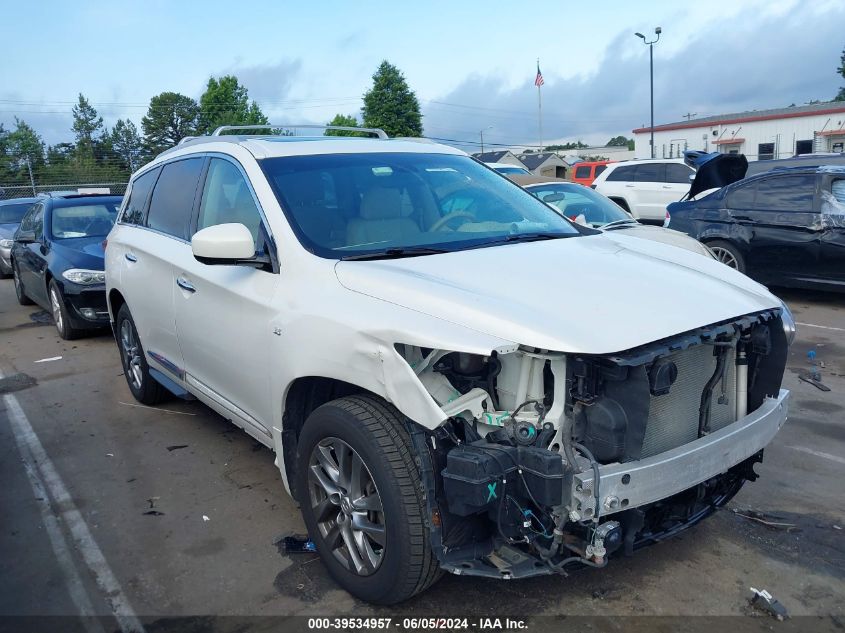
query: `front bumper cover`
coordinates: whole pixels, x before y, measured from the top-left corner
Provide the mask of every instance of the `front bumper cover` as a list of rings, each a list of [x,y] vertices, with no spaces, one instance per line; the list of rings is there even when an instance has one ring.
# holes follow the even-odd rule
[[[600,515],[604,516],[664,499],[723,473],[763,449],[773,438],[787,419],[790,391],[781,389],[777,397],[766,399],[758,409],[732,424],[680,447],[635,462],[610,464],[599,467],[599,489]],[[574,509],[586,518],[596,514],[593,470],[589,469],[575,475],[572,480],[571,497]]]

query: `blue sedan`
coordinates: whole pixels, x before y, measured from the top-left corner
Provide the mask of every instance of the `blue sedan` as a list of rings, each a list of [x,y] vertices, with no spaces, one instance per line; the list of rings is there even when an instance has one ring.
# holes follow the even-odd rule
[[[15,234],[11,254],[11,263],[17,298],[22,305],[36,303],[52,313],[59,335],[65,339],[75,338],[86,330],[108,326],[109,320],[106,302],[104,276],[104,241],[114,223],[122,196],[66,194],[41,197],[27,212]]]

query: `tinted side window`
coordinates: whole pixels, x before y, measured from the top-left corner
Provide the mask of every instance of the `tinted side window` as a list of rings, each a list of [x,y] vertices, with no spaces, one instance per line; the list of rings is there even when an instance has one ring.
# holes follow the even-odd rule
[[[589,178],[591,169],[590,166],[577,166],[575,172],[575,178]]]
[[[637,167],[633,165],[617,167],[615,170],[611,171],[606,179],[608,181],[633,181]]]
[[[143,215],[146,203],[153,185],[161,169],[153,169],[137,178],[132,184],[129,198],[121,218],[121,222],[129,224],[141,225],[143,221]]]
[[[651,163],[637,166],[635,181],[640,182],[665,182],[665,171],[666,165],[662,163]]]
[[[691,184],[690,177],[694,172],[687,166],[679,164],[666,164],[666,183],[676,183]]]
[[[41,205],[33,205],[29,210],[22,219],[20,224],[19,231],[33,231],[33,219],[38,209],[41,208]]]
[[[215,158],[210,162],[202,197],[197,225],[197,230],[220,224],[231,223],[241,223],[249,229],[256,244],[256,250],[260,250],[259,245],[261,218],[260,213],[245,179],[239,169],[229,161]]]
[[[196,191],[203,162],[203,158],[192,158],[167,164],[163,168],[152,195],[146,226],[178,238],[187,240],[188,225],[192,211]]]
[[[607,165],[600,165],[596,167],[595,172],[595,177],[598,177],[601,173],[607,169]]]
[[[29,225],[27,229],[33,231],[36,239],[41,239],[43,236],[43,227],[44,205],[40,204],[34,207],[29,215]]]
[[[760,181],[757,186],[757,193],[754,207],[759,210],[772,211],[812,212],[815,183],[815,177],[811,175],[796,175],[771,178]]]
[[[751,183],[738,186],[729,193],[727,207],[734,209],[749,209],[753,208],[756,189],[756,183]]]

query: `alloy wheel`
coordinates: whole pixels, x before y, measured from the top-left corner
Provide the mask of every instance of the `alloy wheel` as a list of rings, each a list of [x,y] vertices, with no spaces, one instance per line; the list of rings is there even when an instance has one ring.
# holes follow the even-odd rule
[[[120,338],[121,352],[123,359],[125,369],[133,387],[137,390],[141,389],[143,382],[143,375],[141,361],[140,350],[134,330],[129,320],[125,319],[121,322],[120,331]]]
[[[64,325],[61,308],[61,302],[55,287],[51,287],[50,290],[50,298],[52,315],[56,326],[59,332],[62,333]]]
[[[309,461],[308,483],[311,508],[320,533],[335,558],[348,570],[360,576],[368,576],[377,570],[384,557],[386,534],[382,500],[369,470],[358,453],[349,444],[338,438],[331,437],[322,439],[312,450]]]
[[[736,257],[728,250],[719,246],[712,246],[710,249],[718,261],[734,269],[738,269],[738,263]]]

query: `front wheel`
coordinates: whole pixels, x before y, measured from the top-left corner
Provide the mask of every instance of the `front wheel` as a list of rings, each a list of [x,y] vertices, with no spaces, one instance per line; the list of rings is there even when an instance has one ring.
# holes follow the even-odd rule
[[[731,268],[745,274],[746,267],[743,255],[735,245],[727,241],[721,240],[714,240],[705,244],[711,251],[717,260]]]
[[[125,303],[118,311],[115,328],[124,374],[128,385],[135,399],[145,405],[155,405],[162,401],[166,394],[166,389],[150,375],[149,369],[137,331],[128,307]]]
[[[379,398],[361,395],[334,400],[316,409],[306,420],[298,442],[297,490],[305,523],[324,564],[335,581],[351,594],[365,601],[378,604],[395,604],[425,590],[439,578],[441,572],[432,551],[424,518],[425,504],[418,471],[402,416],[396,409]]]
[[[57,331],[61,338],[68,340],[72,340],[76,338],[80,335],[80,331],[71,325],[67,309],[62,292],[55,280],[51,280],[48,289],[51,311]]]

